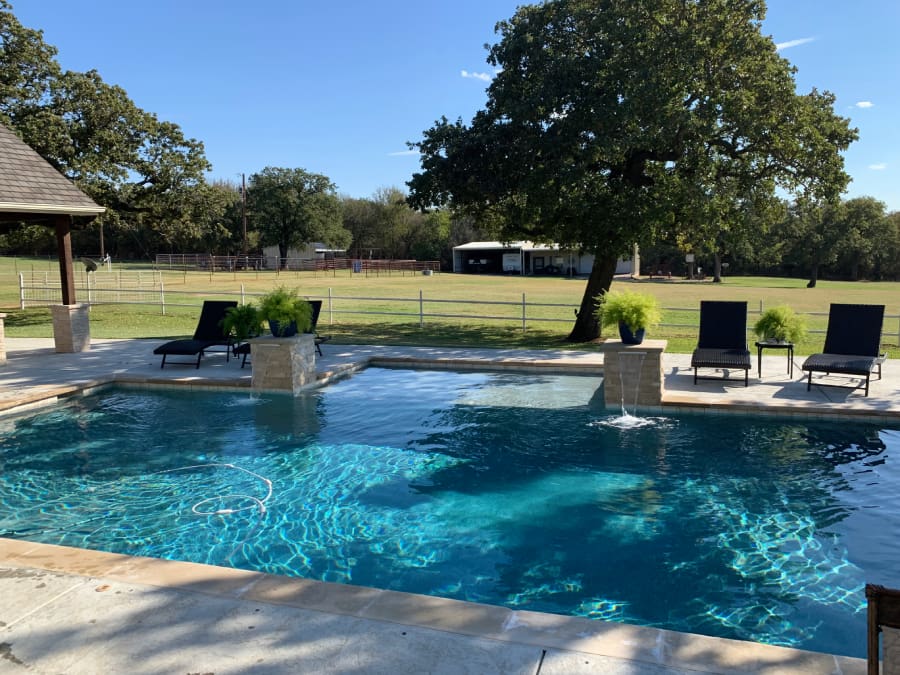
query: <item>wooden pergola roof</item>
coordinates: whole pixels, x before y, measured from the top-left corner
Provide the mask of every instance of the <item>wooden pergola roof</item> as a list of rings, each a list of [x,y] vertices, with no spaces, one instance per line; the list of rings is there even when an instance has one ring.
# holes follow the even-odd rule
[[[9,229],[14,223],[31,222],[53,226],[56,231],[62,288],[62,305],[75,305],[74,276],[72,268],[71,229],[74,218],[83,217],[89,220],[104,212],[105,208],[98,205],[19,138],[12,130],[0,123],[0,228]]]

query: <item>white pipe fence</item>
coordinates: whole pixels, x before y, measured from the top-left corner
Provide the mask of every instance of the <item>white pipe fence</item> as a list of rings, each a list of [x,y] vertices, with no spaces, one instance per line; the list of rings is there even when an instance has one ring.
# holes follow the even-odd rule
[[[455,319],[503,321],[517,324],[523,332],[535,324],[558,323],[572,323],[579,304],[536,302],[530,301],[524,292],[516,299],[491,301],[429,297],[420,289],[417,297],[379,297],[334,295],[330,287],[326,296],[307,296],[311,299],[323,299],[322,319],[333,325],[336,316],[406,317],[424,327],[427,320]],[[236,299],[243,304],[265,293],[248,293],[242,283],[237,291],[167,291],[162,275],[154,271],[147,271],[121,286],[103,286],[100,279],[92,280],[93,275],[87,275],[88,283],[76,286],[76,293],[91,305],[140,305],[158,307],[162,315],[170,307],[200,307],[202,300],[211,298]],[[19,273],[20,309],[61,303],[61,292],[58,284],[32,277],[31,283],[26,283],[24,273]],[[699,304],[695,307],[663,307],[663,313],[676,313],[697,316],[692,323],[661,323],[661,328],[682,328],[696,330],[699,324]],[[900,315],[885,315],[885,336],[895,337],[900,345]],[[748,329],[754,322],[751,316],[763,313],[764,305],[760,300],[759,309],[749,309]],[[804,316],[827,318],[829,312],[806,312]],[[888,320],[896,321],[896,333],[887,332]],[[825,330],[810,328],[809,332],[825,334]],[[484,307],[486,313],[476,313],[476,307]]]

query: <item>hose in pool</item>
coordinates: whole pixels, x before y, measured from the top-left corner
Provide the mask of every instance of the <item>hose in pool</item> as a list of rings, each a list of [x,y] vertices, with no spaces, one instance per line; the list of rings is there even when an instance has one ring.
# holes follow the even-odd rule
[[[192,465],[154,472],[159,474],[213,467],[223,467],[241,471],[262,481],[267,487],[267,494],[261,499],[251,495],[235,493],[204,498],[193,505],[191,511],[197,515],[228,515],[251,509],[256,507],[261,515],[266,513],[265,502],[269,500],[273,493],[272,481],[257,473],[230,463],[212,463]],[[229,499],[241,499],[248,500],[254,504],[235,508],[226,508],[214,510],[205,510],[203,506],[216,501],[223,501]]]

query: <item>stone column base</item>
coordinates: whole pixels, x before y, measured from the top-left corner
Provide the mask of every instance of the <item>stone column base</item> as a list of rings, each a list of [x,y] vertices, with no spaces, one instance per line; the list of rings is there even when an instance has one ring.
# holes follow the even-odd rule
[[[310,333],[285,338],[263,337],[250,340],[252,365],[252,388],[257,391],[285,391],[296,395],[304,388],[316,383],[316,369],[314,335]]]
[[[644,340],[640,345],[626,345],[617,340],[610,340],[603,344],[604,362],[604,394],[606,406],[610,408],[619,408],[624,404],[626,411],[636,407],[657,407],[661,406],[664,389],[664,379],[662,361],[662,356],[667,345],[666,340]]]
[[[0,365],[5,364],[7,361],[5,341],[5,333],[4,320],[8,314],[0,313]]]
[[[51,306],[55,344],[55,352],[60,353],[70,353],[81,352],[90,350],[90,338],[89,305],[85,304],[77,304],[73,305],[55,305]]]

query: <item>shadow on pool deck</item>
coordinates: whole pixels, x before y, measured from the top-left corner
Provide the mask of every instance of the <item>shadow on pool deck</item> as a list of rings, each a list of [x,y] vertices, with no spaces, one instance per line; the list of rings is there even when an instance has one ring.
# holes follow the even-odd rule
[[[580,618],[519,611],[433,597],[305,580],[196,564],[140,558],[0,538],[0,671],[33,673],[158,672],[349,673],[443,672],[562,673],[865,673],[863,660]],[[250,370],[216,352],[203,360],[201,367],[171,366],[162,371],[152,351],[160,340],[94,340],[89,353],[55,354],[50,340],[8,340],[8,364],[0,367],[0,407],[6,408],[70,393],[111,381],[250,388]],[[808,393],[798,367],[793,380],[787,377],[783,359],[765,358],[762,379],[752,378],[750,387],[706,379],[694,387],[689,354],[665,356],[665,410],[735,411],[809,415],[861,414],[900,418],[900,368],[886,362],[882,381],[874,381],[868,399],[855,391],[815,387]],[[602,354],[584,352],[381,347],[328,344],[317,364],[320,378],[344,374],[370,363],[425,364],[434,367],[507,368],[602,375]]]

